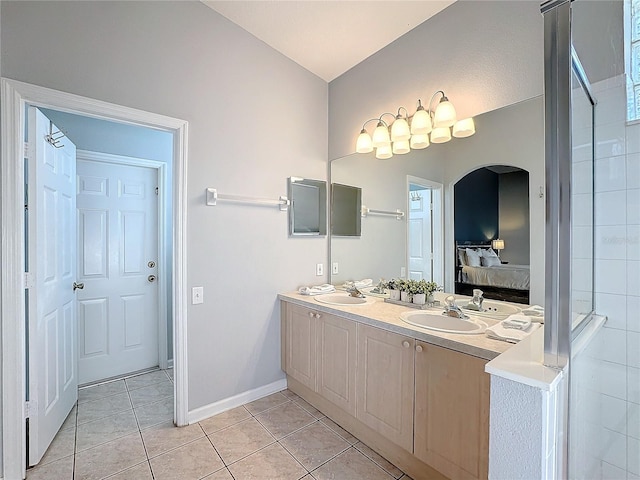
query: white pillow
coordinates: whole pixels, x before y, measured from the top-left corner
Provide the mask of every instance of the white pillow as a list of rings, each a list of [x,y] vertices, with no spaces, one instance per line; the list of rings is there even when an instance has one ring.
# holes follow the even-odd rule
[[[481,265],[481,255],[478,251],[471,249],[467,248],[466,250],[465,248],[467,263],[468,266],[476,267],[480,267]]]
[[[500,259],[496,256],[488,256],[484,255],[481,259],[482,266],[487,267],[495,266],[497,265],[501,265],[501,263]]]
[[[458,248],[458,257],[460,266],[464,266],[467,265],[465,250],[461,248]]]
[[[479,250],[481,252],[481,256],[483,257],[492,258],[498,258],[498,257],[495,251],[491,248],[488,248]]]

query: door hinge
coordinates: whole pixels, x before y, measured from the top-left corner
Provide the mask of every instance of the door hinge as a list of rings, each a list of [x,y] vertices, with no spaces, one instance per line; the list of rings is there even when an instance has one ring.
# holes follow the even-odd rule
[[[30,272],[24,272],[24,288],[26,289],[30,289],[34,287],[33,276]]]
[[[26,401],[24,405],[24,413],[25,419],[31,418],[32,408],[34,411],[36,406],[35,401]]]
[[[28,142],[24,142],[24,154],[23,154],[25,159],[29,159],[30,157],[30,151],[29,144]]]
[[[155,187],[155,194],[158,195],[159,193],[159,187]]]

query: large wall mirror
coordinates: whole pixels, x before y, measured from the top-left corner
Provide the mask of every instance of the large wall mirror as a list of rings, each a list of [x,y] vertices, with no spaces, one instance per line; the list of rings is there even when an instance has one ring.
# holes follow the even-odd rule
[[[373,154],[354,154],[331,161],[330,182],[357,186],[362,189],[362,204],[369,208],[392,212],[400,210],[404,216],[372,215],[362,218],[360,237],[331,237],[331,260],[334,270],[331,280],[335,285],[349,280],[401,277],[433,279],[444,286],[447,291],[454,292],[456,276],[456,228],[463,229],[469,218],[456,220],[454,186],[468,174],[483,168],[497,175],[512,173],[519,177],[514,184],[525,182],[526,193],[518,204],[528,203],[528,211],[518,213],[527,217],[521,221],[522,228],[504,222],[490,235],[480,239],[489,243],[498,236],[509,236],[501,256],[510,263],[506,256],[525,251],[515,262],[530,264],[530,303],[544,303],[544,171],[543,98],[537,97],[532,99],[486,113],[475,117],[477,133],[471,137],[452,141],[383,160],[377,160]],[[426,220],[424,216],[427,199],[436,213]]]
[[[298,177],[290,177],[288,180],[288,194],[291,204],[289,210],[289,236],[311,236],[326,235],[327,224],[326,217],[326,206],[327,200],[326,185],[326,181],[322,181],[302,178]]]

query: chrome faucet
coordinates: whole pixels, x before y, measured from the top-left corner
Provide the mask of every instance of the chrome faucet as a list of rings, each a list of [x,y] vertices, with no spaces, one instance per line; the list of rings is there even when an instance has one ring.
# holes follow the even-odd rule
[[[381,278],[380,281],[377,286],[372,289],[370,293],[383,294],[385,293],[385,284],[384,279]]]
[[[445,298],[445,308],[443,314],[448,316],[457,318],[464,319],[468,318],[468,316],[464,314],[455,302],[455,297],[452,295],[450,295]]]
[[[358,290],[356,286],[355,287],[355,282],[350,282],[350,284],[346,286],[346,290],[350,295],[352,297],[361,298],[365,298],[364,294]]]

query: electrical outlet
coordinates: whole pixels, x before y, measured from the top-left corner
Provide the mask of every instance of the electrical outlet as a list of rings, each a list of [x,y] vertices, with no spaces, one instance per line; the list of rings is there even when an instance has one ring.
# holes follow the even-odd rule
[[[323,274],[323,265],[322,263],[318,263],[316,266],[316,276],[322,276]]]
[[[192,290],[192,304],[201,304],[204,302],[203,293],[203,287],[193,287]]]
[[[339,272],[339,266],[338,262],[333,262],[332,267],[332,273],[333,275],[337,275]]]

